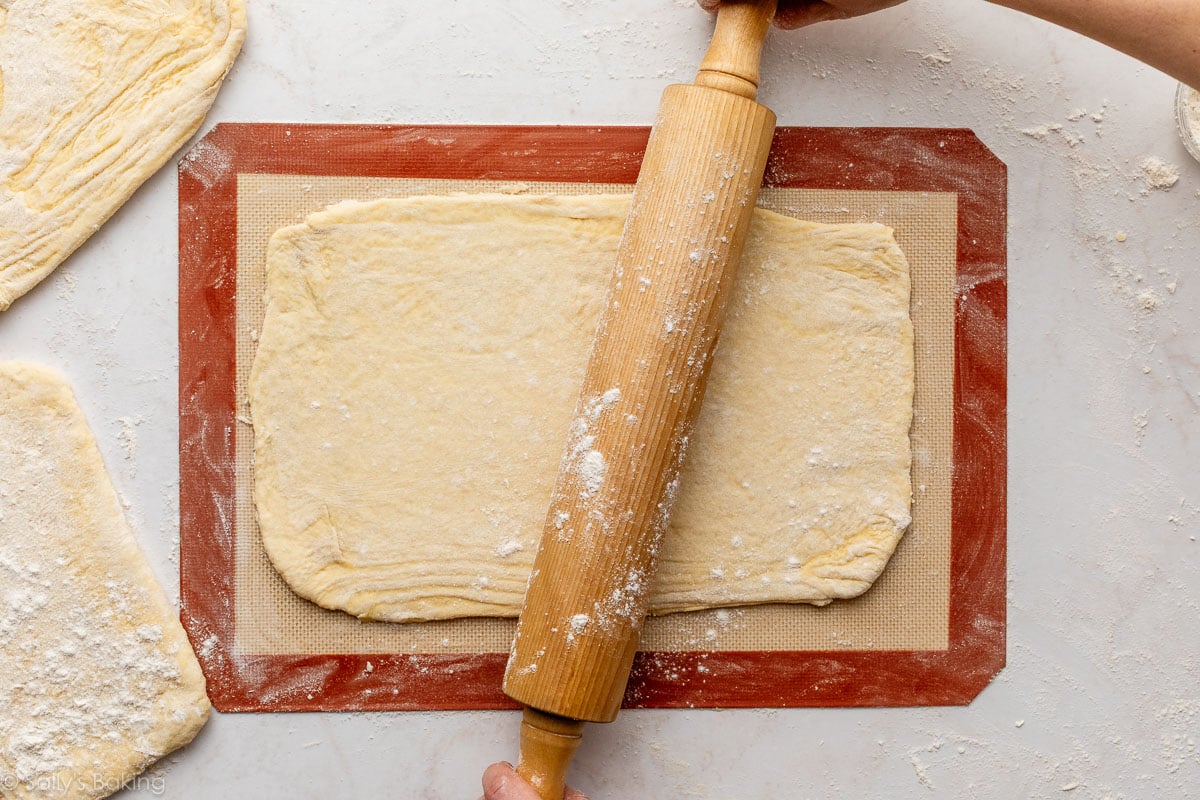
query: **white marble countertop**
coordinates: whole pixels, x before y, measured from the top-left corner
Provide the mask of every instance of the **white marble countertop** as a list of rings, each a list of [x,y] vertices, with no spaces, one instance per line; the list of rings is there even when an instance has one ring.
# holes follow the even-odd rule
[[[1186,155],[1173,126],[1173,80],[1097,44],[979,0],[915,0],[866,19],[771,36],[761,97],[785,125],[891,125],[971,128],[1009,167],[1009,665],[972,705],[965,708],[626,712],[611,726],[593,726],[577,759],[573,780],[599,800],[645,797],[1128,798],[1192,796],[1200,785],[1200,469],[1200,281],[1195,277],[1200,240],[1200,166]],[[396,4],[355,0],[250,0],[248,41],[202,130],[220,121],[649,124],[664,84],[691,79],[711,23],[689,0],[518,0]],[[76,387],[139,539],[172,594],[178,582],[176,173],[170,166],[155,176],[68,263],[0,318],[0,357],[34,359],[64,369]],[[509,713],[453,713],[216,715],[194,744],[167,760],[131,797],[477,797],[481,769],[492,760],[515,757],[516,717]],[[1168,191],[1148,188],[1138,165],[1149,156],[1178,166],[1179,182]]]

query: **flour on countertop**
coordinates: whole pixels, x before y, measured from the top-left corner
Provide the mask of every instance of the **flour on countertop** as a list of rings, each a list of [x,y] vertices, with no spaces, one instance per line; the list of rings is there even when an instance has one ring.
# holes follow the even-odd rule
[[[1021,133],[1034,139],[1043,140],[1052,133],[1062,131],[1064,126],[1060,123],[1055,123],[1022,129]]]
[[[1168,190],[1177,184],[1180,177],[1178,167],[1167,163],[1156,157],[1147,157],[1139,165],[1144,180],[1149,189]]]
[[[138,435],[136,427],[143,422],[142,417],[134,418],[127,416],[118,417],[120,428],[117,438],[125,454],[125,458],[128,463],[128,472],[131,477],[136,477],[137,468]]]

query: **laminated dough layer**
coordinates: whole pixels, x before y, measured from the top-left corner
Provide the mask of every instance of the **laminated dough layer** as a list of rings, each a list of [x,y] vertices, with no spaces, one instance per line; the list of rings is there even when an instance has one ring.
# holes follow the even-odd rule
[[[0,312],[33,287],[87,239],[197,130],[244,39],[245,13],[242,0],[9,0],[0,3]]]
[[[276,569],[297,593],[321,605],[371,619],[398,621],[518,614],[628,207],[625,196],[517,197],[485,196],[344,202],[274,234],[267,255],[267,309],[249,386],[255,441],[255,501],[265,547]],[[877,225],[821,226],[759,210],[754,220],[702,412],[693,435],[651,599],[652,612],[782,601],[822,603],[863,593],[881,572],[910,520],[910,440],[914,366],[907,263],[887,228]]]
[[[206,721],[210,710],[203,676],[180,623],[131,534],[92,435],[65,381],[54,371],[28,364],[0,361],[0,796],[7,798],[93,798],[111,795],[155,760],[189,742]]]

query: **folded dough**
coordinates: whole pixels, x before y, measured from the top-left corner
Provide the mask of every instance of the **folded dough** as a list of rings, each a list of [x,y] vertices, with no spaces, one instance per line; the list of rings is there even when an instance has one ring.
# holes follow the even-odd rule
[[[255,500],[264,543],[273,564],[295,591],[323,606],[372,619],[399,621],[518,613],[629,201],[615,196],[530,197],[474,196],[341,203],[276,233],[269,245],[267,309],[249,384],[255,436]],[[909,443],[914,371],[907,263],[887,228],[877,225],[819,225],[759,210],[755,218],[653,588],[652,612],[778,601],[825,602],[862,593],[880,573],[910,520]]]
[[[0,3],[0,312],[38,283],[94,232],[197,130],[245,36],[244,0],[9,0]]]
[[[210,710],[203,676],[180,623],[131,534],[93,438],[67,384],[56,372],[26,363],[0,362],[0,796],[7,798],[93,798],[111,795],[155,760],[189,742],[206,721]]]

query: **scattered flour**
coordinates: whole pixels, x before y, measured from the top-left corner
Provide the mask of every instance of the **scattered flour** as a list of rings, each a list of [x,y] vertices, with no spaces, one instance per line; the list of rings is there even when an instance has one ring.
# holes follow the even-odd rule
[[[130,462],[129,469],[131,475],[136,475],[136,464],[138,444],[138,436],[136,428],[143,421],[140,417],[136,419],[127,416],[123,416],[118,418],[121,429],[117,437],[125,453],[126,460]]]
[[[928,765],[924,763],[916,752],[910,752],[910,760],[919,783],[929,789],[935,789],[936,787],[929,775],[928,770]]]
[[[200,644],[196,651],[198,657],[203,661],[211,658],[214,653],[219,642],[219,640],[216,634],[211,634]]]
[[[106,596],[91,596],[68,564],[42,564],[23,554],[19,560],[0,555],[3,594],[0,603],[0,735],[0,775],[10,775],[22,784],[36,786],[77,763],[77,751],[93,749],[98,743],[128,741],[141,753],[156,753],[157,712],[161,700],[154,687],[175,683],[181,676],[173,657],[156,646],[164,639],[162,627],[132,624],[132,610],[142,604],[142,590],[112,576],[106,583]],[[63,631],[61,637],[49,643],[35,632],[40,629]],[[32,648],[39,650],[36,658],[28,658]]]
[[[579,635],[583,634],[591,620],[589,615],[580,613],[576,614],[569,618],[565,640],[568,645],[572,644]]]
[[[573,465],[583,484],[583,495],[588,496],[595,495],[602,487],[608,465],[604,455],[593,447],[596,437],[592,433],[592,425],[599,421],[603,412],[612,408],[620,401],[621,393],[619,387],[614,387],[590,399],[572,422],[566,460]],[[556,528],[562,531],[570,515],[563,517],[563,512],[558,512],[555,519]]]
[[[588,449],[583,455],[580,461],[579,472],[584,484],[585,490],[589,495],[595,494],[602,487],[607,468],[607,463],[602,453],[594,449]]]
[[[1058,132],[1063,130],[1063,125],[1059,123],[1055,123],[1022,129],[1021,133],[1026,136],[1039,140],[1043,140],[1053,132]]]
[[[1156,157],[1147,157],[1139,165],[1145,184],[1151,189],[1166,191],[1175,186],[1179,179],[1178,167],[1167,163]]]

